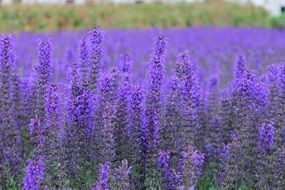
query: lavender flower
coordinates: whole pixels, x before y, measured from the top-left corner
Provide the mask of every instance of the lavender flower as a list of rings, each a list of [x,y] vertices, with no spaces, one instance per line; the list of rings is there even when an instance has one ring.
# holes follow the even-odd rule
[[[155,157],[156,153],[158,144],[158,136],[160,125],[159,119],[161,118],[161,88],[163,80],[163,72],[164,64],[165,60],[164,59],[166,47],[166,43],[163,35],[159,35],[157,39],[155,40],[154,45],[153,54],[150,63],[149,67],[148,80],[148,93],[146,98],[146,102],[147,106],[146,115],[149,131],[149,138],[150,142],[149,143],[151,150],[150,154]]]
[[[235,88],[233,94],[233,102],[235,109],[234,108],[235,119],[239,119],[240,120],[236,121],[238,125],[242,124],[246,121],[246,117],[248,117],[252,116],[252,114],[247,114],[255,110],[254,104],[255,92],[255,81],[254,77],[250,72],[246,72],[240,80],[236,82]],[[241,122],[240,121],[241,119],[245,120]]]
[[[205,142],[205,146],[207,151],[207,160],[208,162],[212,162],[216,164],[218,162],[219,156],[218,157],[220,147],[222,146],[222,140],[221,136],[223,133],[223,131],[221,127],[221,122],[219,118],[216,118],[209,122],[208,135],[206,138]],[[215,166],[213,166],[212,169],[213,172],[211,173],[214,173]]]
[[[35,116],[37,115],[39,118],[41,123],[44,123],[45,115],[45,107],[46,93],[48,85],[50,81],[51,73],[52,53],[52,45],[51,41],[40,41],[38,45],[38,63],[35,68],[36,75],[35,84],[35,92],[34,92],[36,96],[36,109],[34,115]]]
[[[118,168],[117,167],[114,174],[116,181],[116,189],[121,190],[131,190],[130,181],[130,180],[129,176],[131,171],[131,167],[128,166],[128,162],[127,160],[123,160],[121,164]]]
[[[242,161],[241,163],[242,153],[242,148],[241,144],[237,138],[234,138],[232,143],[227,145],[220,151],[221,159],[219,173],[219,181],[223,189],[234,189],[240,184],[238,184],[241,179],[243,175],[242,172],[241,167]]]
[[[38,160],[33,160],[29,159],[27,162],[28,164],[25,170],[25,176],[23,180],[23,189],[26,190],[40,190],[42,179],[43,181],[44,175],[44,160],[45,159],[41,158]]]
[[[200,126],[199,122],[200,114],[199,116],[201,105],[201,96],[196,74],[195,74],[193,66],[187,53],[182,53],[184,54],[179,55],[177,59],[177,64],[180,65],[180,69],[177,71],[177,75],[181,82],[182,87],[181,90],[182,101],[184,121],[185,122],[183,127],[184,129],[182,139],[182,148],[186,148],[189,146],[193,146],[195,141],[196,145],[200,144],[199,140],[200,141],[202,137],[198,134],[200,130],[199,131]]]
[[[143,184],[146,176],[147,168],[146,163],[149,153],[149,148],[148,139],[149,135],[148,128],[146,124],[144,112],[145,111],[144,104],[144,94],[142,88],[138,85],[134,85],[132,88],[131,98],[130,103],[130,136],[131,142],[132,148],[131,146],[132,154],[133,158],[132,159],[134,162],[138,167],[140,178],[138,179],[141,184]]]
[[[176,75],[178,79],[182,81],[183,80],[187,79],[188,76],[189,78],[189,73],[193,73],[195,69],[194,70],[194,66],[190,59],[189,52],[185,51],[187,52],[182,53],[177,56],[176,65]]]
[[[5,163],[4,156],[4,148],[1,137],[0,135],[0,182],[1,180],[0,185],[1,189],[3,186],[3,189],[6,185],[5,182],[6,180],[4,174],[4,168],[5,170],[4,165],[4,161]]]
[[[11,84],[11,96],[12,108],[11,108],[13,111],[13,118],[15,125],[15,127],[17,131],[21,131],[23,128],[21,125],[21,118],[23,114],[22,111],[22,99],[21,95],[22,95],[20,83],[21,83],[19,75],[15,67],[15,66],[12,67]]]
[[[57,94],[58,88],[56,84],[51,84],[48,88],[47,92],[46,105],[45,104],[46,112],[46,125],[47,129],[53,128],[57,128],[55,129],[58,130],[60,126],[60,112],[59,101],[60,101],[58,93]]]
[[[115,129],[116,143],[116,154],[119,160],[122,160],[129,157],[127,156],[131,153],[126,150],[130,150],[130,144],[128,131],[129,125],[128,117],[129,111],[129,102],[131,90],[131,86],[129,81],[125,79],[124,78],[118,90],[118,95],[117,108],[115,120],[116,125]]]
[[[182,174],[183,182],[185,189],[194,188],[195,188],[200,177],[201,176],[204,163],[204,154],[203,154],[199,151],[194,151],[192,147],[189,146],[187,152],[181,152],[180,157],[180,159],[178,165],[178,171]]]
[[[93,137],[96,145],[93,150],[97,155],[98,162],[110,161],[114,161],[116,154],[116,147],[114,135],[115,131],[115,119],[117,107],[117,93],[118,85],[117,81],[118,73],[114,70],[111,74],[102,75],[99,81],[99,91],[98,104],[97,111],[95,116],[96,122],[93,130],[96,132]]]
[[[83,91],[82,87],[79,82],[77,74],[76,65],[73,68],[73,72],[74,74],[71,83],[70,91],[67,108],[67,123],[68,125],[65,129],[64,135],[65,133],[64,141],[66,160],[66,166],[67,174],[73,181],[76,185],[80,187],[84,187],[85,183],[85,173],[88,166],[88,134],[87,134],[89,126],[91,109],[90,98],[90,93],[87,91]]]
[[[269,90],[269,111],[270,117],[275,119],[278,124],[281,120],[280,116],[278,112],[279,108],[279,91],[278,82],[279,70],[279,66],[277,65],[273,65],[268,68]]]
[[[41,124],[39,119],[37,117],[33,119],[31,119],[29,126],[29,130],[31,139],[32,149],[32,158],[36,160],[40,158],[40,157],[44,159],[45,154],[46,156],[47,150],[45,144],[46,143],[45,132],[44,128]]]
[[[18,179],[20,173],[19,168],[20,170],[21,154],[21,140],[17,130],[15,121],[14,112],[18,110],[13,110],[14,106],[13,107],[14,102],[12,102],[13,98],[12,97],[11,90],[13,93],[12,77],[13,59],[14,61],[13,54],[13,49],[12,47],[13,41],[12,37],[5,37],[0,40],[0,78],[1,84],[0,92],[1,96],[0,101],[0,122],[1,120],[0,129],[0,134],[4,149],[4,161],[10,170],[11,174],[15,176],[16,179]]]
[[[281,189],[284,187],[285,183],[284,179],[285,177],[285,172],[284,174],[285,168],[285,147],[283,146],[278,149],[277,150],[273,155],[272,170],[272,181],[271,185],[273,185],[269,188],[276,189]]]
[[[275,116],[277,120],[276,119],[277,129],[277,138],[278,144],[283,145],[285,142],[285,126],[284,128],[285,121],[283,116],[285,115],[285,111],[284,107],[285,103],[285,65],[282,65],[281,69],[280,67],[279,84],[279,96],[278,101],[279,105],[277,114]]]
[[[236,80],[242,79],[243,75],[246,73],[247,69],[245,56],[243,55],[239,55],[236,61],[235,66],[235,73],[234,75]]]
[[[233,114],[233,125],[235,126],[238,140],[241,144],[241,148],[243,156],[239,160],[241,169],[239,170],[243,173],[242,177],[243,182],[248,185],[250,183],[249,178],[250,175],[254,175],[254,167],[255,161],[257,154],[257,149],[256,142],[258,142],[258,123],[260,123],[260,111],[261,107],[259,103],[260,100],[258,95],[262,93],[259,88],[254,75],[248,71],[247,71],[240,80],[236,81],[235,89],[233,95],[232,105],[234,109]]]
[[[109,161],[111,162],[115,160],[116,156],[115,136],[114,135],[115,126],[114,125],[114,117],[116,112],[115,109],[114,105],[108,104],[106,106],[106,112],[103,112],[102,118],[103,120],[103,126],[100,132],[99,131],[100,136],[99,153],[100,155],[99,160],[104,160]]]
[[[170,163],[170,154],[166,152],[162,151],[161,150],[158,154],[157,161],[157,168],[160,173],[161,173],[162,181],[162,185],[163,189],[168,190],[173,190],[177,189],[178,185],[178,180],[176,174],[176,172],[171,168]]]
[[[108,183],[109,179],[109,175],[111,164],[110,162],[105,162],[104,164],[100,164],[100,167],[99,178],[96,182],[95,186],[91,189],[94,190],[109,190],[109,185]]]
[[[89,79],[89,83],[90,89],[94,91],[97,87],[97,83],[98,81],[101,68],[102,60],[102,49],[103,33],[100,27],[98,26],[91,30],[89,34],[90,36],[90,61],[89,65],[91,66]]]
[[[259,128],[259,147],[261,151],[264,151],[271,150],[274,146],[275,132],[274,123],[273,121],[269,121],[269,122],[262,123]]]
[[[164,118],[164,122],[165,121],[160,132],[160,137],[161,135],[160,142],[163,150],[167,150],[176,154],[178,154],[178,152],[183,151],[178,147],[182,148],[179,145],[181,140],[182,132],[183,129],[181,125],[182,125],[182,120],[183,120],[181,108],[182,107],[181,102],[181,98],[180,87],[178,79],[174,79],[169,81],[168,85],[169,91],[166,102],[166,106]]]
[[[231,144],[229,144],[225,145],[225,146],[221,148],[220,153],[221,160],[224,162],[226,162],[229,158],[230,153],[231,149]]]
[[[88,56],[89,58],[88,51],[86,42],[86,38],[84,38],[80,41],[79,52],[79,60],[80,68],[81,78],[83,82],[82,82],[85,88],[86,87],[88,86],[88,69],[89,63]]]
[[[126,75],[130,76],[131,74],[132,68],[131,70],[132,65],[132,61],[131,57],[127,54],[123,54],[121,57],[120,63],[121,71],[124,75]]]
[[[210,77],[209,82],[209,89],[208,96],[207,101],[208,99],[207,106],[207,112],[209,121],[211,121],[215,116],[219,110],[219,89],[218,91],[219,85],[219,79],[217,75],[214,75]]]
[[[265,189],[271,188],[269,187],[273,185],[271,183],[272,175],[272,171],[271,167],[272,159],[272,149],[274,148],[275,140],[275,131],[273,119],[268,121],[266,121],[260,125],[259,130],[259,151],[257,156],[256,165],[256,173],[255,171],[256,182],[255,187],[259,189],[262,188],[267,188]]]
[[[221,123],[222,133],[221,137],[223,142],[227,144],[227,143],[231,142],[232,139],[230,135],[229,134],[233,132],[234,132],[234,126],[232,125],[233,121],[233,116],[232,118],[233,113],[232,106],[232,102],[230,98],[231,97],[225,97],[221,99],[221,110],[219,114],[221,118]]]
[[[63,160],[62,137],[60,133],[60,117],[59,96],[57,92],[58,90],[58,86],[53,84],[48,87],[46,103],[45,107],[46,117],[46,129],[45,127],[46,135],[45,134],[46,141],[45,145],[46,153],[45,159],[46,173],[46,178],[50,185],[57,185],[58,187],[62,186],[63,176]],[[55,172],[53,172],[56,171],[56,175]]]
[[[193,155],[192,156],[194,167],[194,173],[196,178],[199,178],[201,176],[204,163],[204,154],[203,154],[199,151],[194,151]]]

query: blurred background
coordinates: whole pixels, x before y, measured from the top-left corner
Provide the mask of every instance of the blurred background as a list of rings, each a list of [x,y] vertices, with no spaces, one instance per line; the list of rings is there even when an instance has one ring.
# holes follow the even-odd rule
[[[105,28],[141,28],[160,27],[164,28],[175,27],[205,26],[255,26],[266,27],[285,28],[285,0],[0,0],[0,32],[3,33],[14,31],[41,31],[78,30],[83,30],[91,27],[95,25],[100,25]]]

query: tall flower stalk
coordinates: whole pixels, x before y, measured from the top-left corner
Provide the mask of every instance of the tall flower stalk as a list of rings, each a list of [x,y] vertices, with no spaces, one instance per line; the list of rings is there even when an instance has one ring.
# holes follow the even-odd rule
[[[20,173],[21,155],[22,151],[21,150],[21,140],[20,136],[19,131],[16,126],[15,118],[13,117],[15,112],[13,104],[14,104],[11,92],[13,89],[12,81],[13,77],[12,75],[13,71],[12,70],[14,62],[13,39],[10,35],[9,37],[3,37],[0,41],[0,78],[1,84],[0,92],[1,96],[0,101],[0,132],[2,143],[3,150],[2,154],[4,158],[0,166],[2,171],[4,170],[4,166],[8,168],[11,175],[15,176],[17,181]]]
[[[65,165],[66,171],[68,176],[76,186],[81,187],[85,187],[85,175],[88,168],[89,161],[88,146],[88,134],[87,134],[89,126],[90,110],[91,112],[90,96],[88,91],[83,91],[78,78],[77,66],[78,65],[74,64],[72,74],[73,72],[73,77],[71,82],[68,96],[67,109],[67,125],[64,132],[64,147],[66,164]]]
[[[122,160],[121,165],[116,168],[114,175],[116,183],[116,189],[121,190],[131,190],[130,176],[131,168],[128,164],[128,161],[126,160]]]
[[[35,74],[36,72],[35,81],[34,92],[36,97],[35,98],[36,103],[35,101],[36,106],[34,111],[34,115],[33,117],[37,116],[40,120],[41,124],[45,122],[45,105],[46,95],[47,89],[51,79],[51,74],[52,54],[52,45],[51,41],[40,41],[38,45],[38,62],[36,66],[35,67]]]
[[[40,190],[41,188],[41,183],[44,177],[45,172],[44,165],[44,159],[42,158],[37,159],[39,160],[33,160],[29,159],[27,162],[27,166],[25,170],[25,176],[23,180],[23,189],[26,190]]]
[[[102,51],[103,33],[100,26],[96,26],[98,27],[94,27],[89,33],[90,47],[89,64],[87,64],[91,66],[89,77],[89,86],[92,91],[93,91],[97,88],[97,84],[99,79],[99,75],[101,70],[102,64]]]
[[[45,135],[46,141],[46,155],[45,159],[46,171],[46,180],[53,186],[62,187],[64,174],[63,173],[64,169],[63,164],[63,141],[61,133],[61,113],[59,102],[60,100],[58,93],[58,89],[57,85],[53,84],[48,87],[46,103],[45,107],[46,111],[46,137]]]
[[[146,99],[147,108],[146,113],[147,123],[149,130],[149,136],[150,154],[151,159],[154,159],[157,152],[158,143],[159,135],[159,129],[161,124],[160,120],[161,118],[162,94],[161,90],[163,81],[163,75],[165,60],[166,43],[164,35],[159,35],[157,39],[155,39],[153,53],[150,62],[148,73],[148,93]],[[153,165],[155,161],[153,160]]]
[[[183,134],[182,139],[181,145],[184,150],[189,146],[199,145],[202,138],[199,132],[201,132],[200,127],[201,127],[199,122],[200,114],[201,100],[201,96],[196,74],[194,70],[194,67],[187,52],[178,56],[177,61],[177,67],[176,74],[179,79],[181,83],[181,93],[183,110],[184,122],[183,127],[184,131],[181,133]]]
[[[100,164],[99,178],[98,179],[96,182],[95,186],[91,189],[94,190],[107,190],[111,189],[109,187],[109,176],[111,164],[110,162],[105,162],[104,164]]]

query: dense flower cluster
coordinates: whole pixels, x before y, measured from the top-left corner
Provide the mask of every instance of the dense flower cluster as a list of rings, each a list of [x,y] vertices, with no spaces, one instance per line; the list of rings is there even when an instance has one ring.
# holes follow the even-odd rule
[[[26,168],[24,180],[23,182],[24,190],[40,190],[41,181],[43,180],[44,176],[44,161],[41,157],[39,160],[27,160],[28,164]]]
[[[96,27],[88,33],[54,34],[47,41],[45,34],[39,34],[43,40],[38,42],[38,52],[36,56],[29,51],[35,44],[35,37],[30,34],[20,34],[15,39],[11,36],[1,36],[0,47],[0,189],[9,189],[12,183],[26,190],[53,189],[79,189],[107,190],[156,189],[175,190],[204,189],[203,184],[211,183],[213,189],[284,189],[285,182],[285,65],[279,62],[284,59],[285,46],[284,33],[279,31],[260,29],[192,29],[164,30],[162,35],[154,31],[107,31],[104,36],[101,27]],[[17,38],[30,42],[18,45]],[[155,36],[152,50],[149,38]],[[35,62],[34,70],[29,66]]]

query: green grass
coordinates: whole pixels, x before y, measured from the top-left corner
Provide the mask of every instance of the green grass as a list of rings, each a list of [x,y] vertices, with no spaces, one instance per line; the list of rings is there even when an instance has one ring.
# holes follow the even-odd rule
[[[270,19],[268,14],[264,9],[256,7],[250,4],[243,6],[233,3],[227,3],[221,0],[209,0],[204,3],[198,3],[188,4],[184,3],[174,4],[122,4],[118,5],[112,4],[87,4],[78,6],[74,5],[64,5],[60,6],[52,5],[14,5],[0,6],[0,32],[17,31],[50,31],[61,30],[82,29],[89,28],[95,25],[101,25],[106,28],[110,28],[114,27],[121,28],[127,28],[136,27],[140,28],[151,27],[171,27],[178,26],[182,27],[207,25],[224,26],[232,25],[235,26],[259,26],[270,27],[276,25],[282,25],[282,21],[275,19]]]

